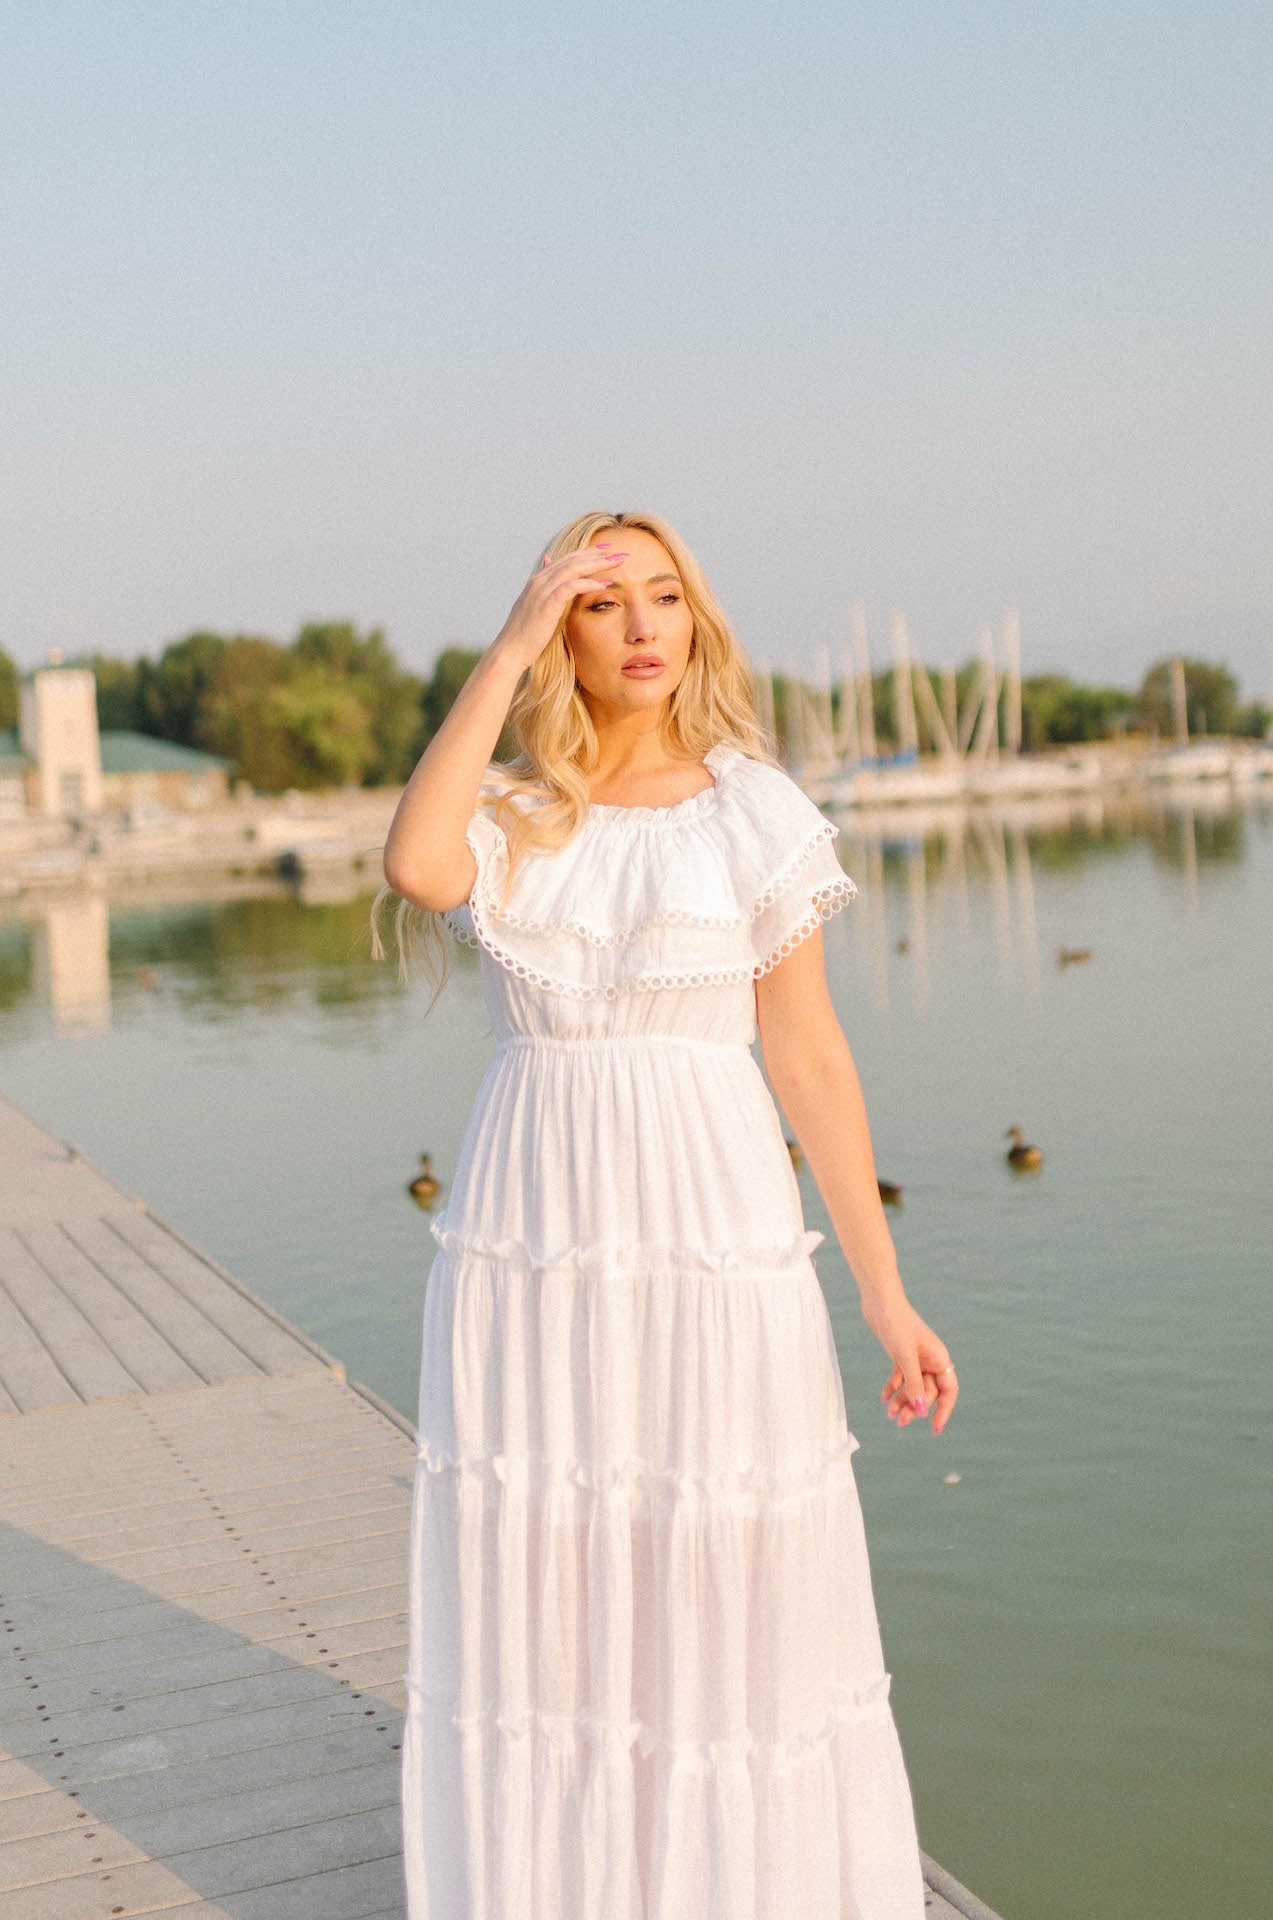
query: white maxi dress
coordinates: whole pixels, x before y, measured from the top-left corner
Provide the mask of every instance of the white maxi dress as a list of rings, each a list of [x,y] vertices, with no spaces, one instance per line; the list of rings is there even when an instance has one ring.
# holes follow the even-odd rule
[[[857,892],[832,848],[837,830],[783,771],[719,744],[704,760],[716,784],[668,808],[592,806],[581,832],[559,853],[523,855],[506,900],[507,840],[479,802],[467,835],[479,868],[470,900],[448,917],[459,937],[479,946],[484,996],[497,1040],[463,1139],[425,1290],[416,1472],[410,1542],[410,1611],[402,1801],[409,1920],[923,1920],[924,1897],[911,1794],[890,1702],[832,1330],[781,1122],[755,1057],[755,980]]]

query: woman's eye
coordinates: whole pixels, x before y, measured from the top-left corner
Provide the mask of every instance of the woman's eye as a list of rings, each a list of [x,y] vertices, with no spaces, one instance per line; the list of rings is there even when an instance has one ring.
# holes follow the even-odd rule
[[[587,610],[595,612],[603,611],[615,605],[614,601],[600,600],[589,604]]]
[[[671,591],[660,598],[665,602],[675,604],[679,602],[681,596],[674,591]]]

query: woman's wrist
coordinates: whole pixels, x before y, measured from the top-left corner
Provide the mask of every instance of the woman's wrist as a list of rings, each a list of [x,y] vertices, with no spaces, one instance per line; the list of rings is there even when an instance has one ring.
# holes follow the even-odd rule
[[[540,645],[530,646],[525,636],[505,627],[484,651],[483,660],[491,662],[491,670],[510,676],[515,683],[533,664],[543,649]]]
[[[910,1304],[899,1272],[876,1280],[858,1282],[861,1309],[863,1316],[870,1324],[909,1309]]]

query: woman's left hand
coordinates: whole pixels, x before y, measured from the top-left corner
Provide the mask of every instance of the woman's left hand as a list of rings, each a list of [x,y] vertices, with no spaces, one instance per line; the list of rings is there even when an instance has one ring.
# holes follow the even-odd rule
[[[864,1309],[864,1316],[895,1365],[881,1393],[889,1418],[902,1427],[931,1411],[932,1432],[940,1433],[948,1422],[959,1394],[958,1380],[947,1347],[908,1302],[892,1308],[871,1312]]]

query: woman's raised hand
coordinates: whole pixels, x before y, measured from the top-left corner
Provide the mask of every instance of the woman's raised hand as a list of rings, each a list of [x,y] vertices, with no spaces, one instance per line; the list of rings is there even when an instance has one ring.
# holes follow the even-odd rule
[[[613,571],[628,555],[607,542],[600,542],[550,560],[546,557],[527,582],[494,643],[494,647],[517,658],[523,668],[531,666],[547,646],[571,602],[581,593],[598,590],[612,583]]]

